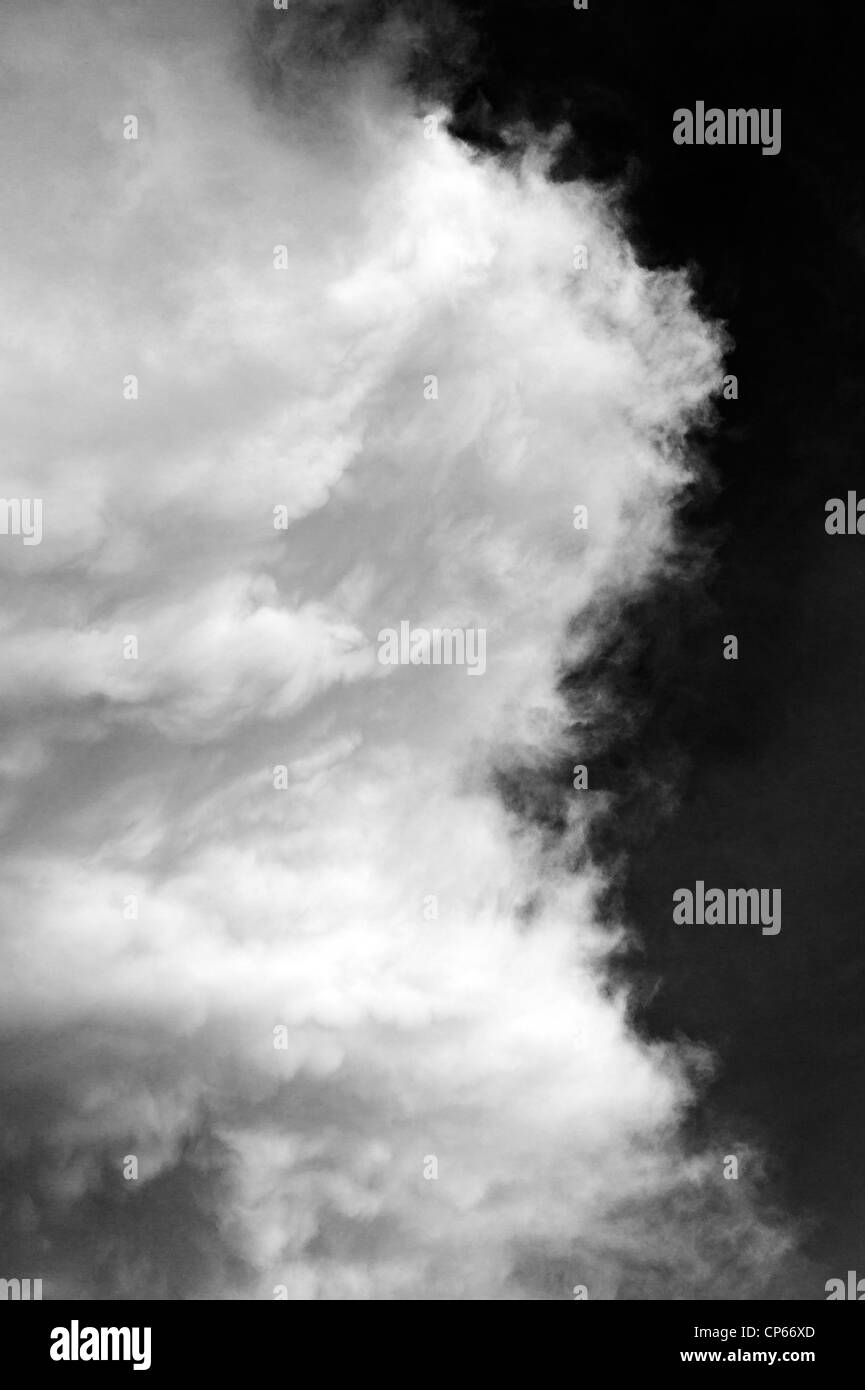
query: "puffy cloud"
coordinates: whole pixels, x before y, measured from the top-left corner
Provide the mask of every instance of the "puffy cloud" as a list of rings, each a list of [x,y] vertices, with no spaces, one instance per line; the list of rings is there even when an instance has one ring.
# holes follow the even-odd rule
[[[19,9],[4,56],[13,104],[0,139],[14,182],[2,307],[14,326],[0,398],[13,404],[2,493],[44,499],[43,543],[0,537],[8,595],[2,616],[4,927],[0,976],[8,1033],[6,1166],[28,1216],[9,1248],[60,1297],[270,1297],[279,1284],[294,1298],[510,1298],[568,1296],[571,1283],[589,1283],[593,1297],[754,1288],[788,1238],[720,1176],[722,1154],[690,1155],[677,1129],[705,1059],[688,1047],[647,1046],[630,1031],[626,997],[607,989],[604,961],[621,932],[598,924],[596,872],[573,870],[591,799],[575,792],[561,839],[521,824],[496,794],[496,770],[569,752],[558,675],[591,646],[594,605],[636,592],[672,556],[675,500],[691,474],[683,438],[719,376],[719,334],[695,312],[684,276],[639,268],[604,191],[550,180],[551,143],[524,136],[504,160],[477,155],[425,121],[376,48],[356,43],[342,68],[319,53],[299,7],[284,17],[294,43],[269,30],[270,84],[255,83],[248,26],[233,6],[169,5]],[[472,681],[460,667],[379,664],[377,633],[401,624],[486,631],[487,670]],[[123,1181],[124,1154],[140,1157],[138,1182]],[[121,138],[128,113],[139,116],[139,140]],[[589,507],[589,530],[573,529],[575,505]],[[125,635],[138,636],[138,660],[123,660]],[[588,247],[588,269],[574,270],[574,245]],[[138,377],[138,399],[123,399],[126,375]]]

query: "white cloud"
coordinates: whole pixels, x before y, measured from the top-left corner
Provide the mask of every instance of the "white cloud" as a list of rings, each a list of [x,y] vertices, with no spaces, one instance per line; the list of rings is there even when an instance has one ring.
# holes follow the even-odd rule
[[[694,1220],[722,1245],[750,1222],[760,1260],[785,1248],[744,1200],[735,1218],[716,1180],[721,1158],[686,1158],[675,1136],[697,1056],[640,1043],[628,1029],[626,1000],[604,992],[604,955],[615,938],[596,925],[596,876],[569,873],[568,850],[513,822],[491,791],[490,768],[565,746],[555,680],[567,648],[567,621],[603,592],[634,592],[670,554],[673,499],[689,475],[680,435],[719,374],[718,337],[693,309],[685,279],[639,269],[602,192],[551,183],[542,144],[503,164],[423,131],[422,115],[373,63],[354,62],[321,105],[297,118],[243,79],[242,42],[222,7],[82,6],[18,12],[5,56],[14,102],[0,139],[15,176],[2,304],[15,326],[0,398],[14,402],[3,494],[45,498],[43,545],[0,539],[11,588],[2,617],[4,740],[4,823],[8,831],[1,978],[6,1017],[22,1032],[64,1036],[34,1084],[65,1095],[43,1135],[39,1217],[49,1250],[64,1247],[68,1208],[140,1149],[144,1193],[203,1125],[222,1147],[227,1194],[212,1206],[220,1253],[185,1292],[267,1297],[281,1283],[296,1297],[538,1297],[540,1266],[614,1297],[623,1271],[653,1253],[682,1287],[707,1275],[688,1233]],[[375,634],[406,619],[418,625],[486,628],[487,673],[377,665]],[[93,1292],[90,1269],[64,1262],[60,1285]],[[136,1296],[167,1279],[153,1251]],[[140,141],[121,140],[122,116],[140,114]],[[584,833],[584,807],[575,793],[570,843]],[[139,661],[121,660],[124,634],[139,635]],[[139,375],[140,399],[121,399],[125,373]],[[589,532],[572,529],[574,504],[589,506]],[[755,1279],[744,1253],[724,1278]],[[573,271],[572,247],[589,246],[589,270]],[[273,269],[273,245],[288,245],[288,270]],[[289,790],[273,790],[274,765],[288,767]],[[273,530],[275,505],[289,507],[289,529]],[[423,399],[426,375],[439,377],[439,400]],[[439,1158],[439,1180],[422,1178],[428,1154]],[[139,918],[123,918],[126,896],[138,897]],[[120,1254],[127,1284],[138,1254]]]

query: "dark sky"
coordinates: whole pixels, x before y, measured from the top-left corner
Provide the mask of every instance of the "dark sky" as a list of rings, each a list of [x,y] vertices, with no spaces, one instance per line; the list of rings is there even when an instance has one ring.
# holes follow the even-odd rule
[[[760,1138],[769,1154],[766,1190],[806,1225],[803,1251],[813,1263],[800,1288],[781,1280],[775,1297],[820,1297],[810,1284],[862,1263],[865,1043],[862,1015],[865,776],[862,639],[865,538],[826,536],[824,502],[865,484],[861,455],[865,392],[865,223],[859,45],[840,6],[594,2],[585,14],[562,3],[500,4],[483,7],[484,41],[462,101],[461,134],[493,145],[498,123],[525,114],[548,126],[565,117],[574,129],[560,172],[623,180],[633,236],[647,265],[690,266],[703,306],[727,323],[733,342],[726,369],[739,377],[739,400],[720,402],[717,427],[699,440],[717,480],[694,497],[681,518],[686,549],[711,549],[712,561],[666,582],[632,611],[592,670],[574,674],[574,689],[603,675],[623,719],[594,732],[608,745],[593,782],[616,791],[615,805],[596,839],[596,852],[619,869],[616,895],[641,943],[621,965],[626,977],[642,982],[639,1022],[649,1035],[700,1039],[719,1054],[720,1070],[693,1122],[697,1134],[709,1123]],[[708,884],[781,887],[783,930],[775,939],[737,930],[684,930],[671,924],[671,893],[701,877]],[[675,146],[671,112],[699,100],[708,105],[782,107],[782,150],[773,158],[754,148]],[[739,663],[722,660],[722,638],[738,635]],[[675,803],[666,797],[674,767]]]

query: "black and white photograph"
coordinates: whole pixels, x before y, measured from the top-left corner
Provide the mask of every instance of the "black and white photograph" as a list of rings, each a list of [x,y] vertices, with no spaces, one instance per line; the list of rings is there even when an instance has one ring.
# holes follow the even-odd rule
[[[159,1350],[158,1305],[265,1303],[281,1337],[300,1324],[282,1302],[567,1302],[569,1338],[600,1325],[601,1304],[676,1304],[681,1317],[655,1370],[690,1360],[821,1361],[819,1312],[767,1305],[865,1301],[865,117],[855,8],[710,0],[2,0],[0,61],[0,1302],[46,1304],[28,1367],[111,1361],[158,1376],[192,1365]],[[209,1314],[228,1351],[239,1308]],[[37,1314],[5,1307],[4,1329]]]

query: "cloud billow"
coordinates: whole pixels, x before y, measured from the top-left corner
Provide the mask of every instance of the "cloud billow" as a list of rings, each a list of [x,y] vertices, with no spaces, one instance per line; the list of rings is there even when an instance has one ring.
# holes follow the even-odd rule
[[[706,414],[720,375],[721,334],[696,312],[685,275],[640,268],[604,189],[550,179],[554,142],[519,131],[505,156],[479,155],[447,134],[446,108],[423,109],[396,72],[406,34],[322,54],[298,8],[268,19],[268,82],[250,60],[249,13],[231,6],[77,6],[74,15],[23,6],[13,18],[3,61],[13,79],[2,156],[15,169],[2,295],[12,341],[2,367],[9,418],[3,495],[44,499],[44,535],[38,547],[0,536],[4,576],[0,815],[5,837],[0,977],[7,1046],[7,1254],[45,1280],[46,1297],[219,1297],[474,1299],[567,1297],[581,1283],[592,1297],[747,1296],[790,1239],[756,1203],[748,1182],[722,1181],[723,1147],[694,1154],[678,1129],[706,1059],[692,1048],[644,1044],[629,1028],[627,998],[606,989],[605,959],[623,931],[599,922],[600,871],[571,872],[592,797],[574,791],[560,838],[523,823],[498,797],[494,770],[570,754],[559,677],[601,635],[579,615],[610,614],[675,558],[675,506],[692,475],[686,432]],[[419,627],[485,629],[486,669],[475,681],[456,668],[379,664],[375,635],[406,620]],[[126,114],[139,117],[138,140],[121,136]],[[123,1180],[126,1154],[138,1156],[139,1178]],[[573,528],[575,505],[588,507],[588,529]],[[123,399],[126,375],[138,377],[138,399]]]

